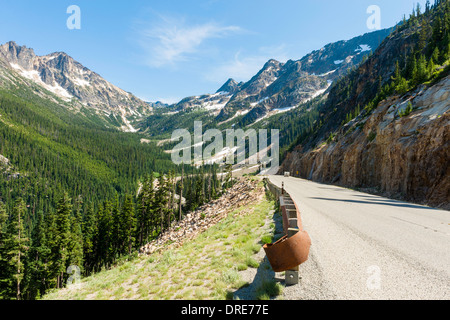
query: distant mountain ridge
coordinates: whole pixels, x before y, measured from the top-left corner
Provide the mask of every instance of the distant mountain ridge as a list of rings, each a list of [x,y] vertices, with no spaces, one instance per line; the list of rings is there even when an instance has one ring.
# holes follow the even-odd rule
[[[31,81],[55,95],[63,101],[70,104],[77,110],[85,108],[105,117],[113,117],[118,126],[125,131],[136,131],[130,124],[130,119],[138,119],[150,114],[153,108],[142,100],[110,83],[94,72],[85,67],[64,52],[57,52],[43,56],[37,56],[33,49],[18,45],[11,41],[0,46],[0,70],[0,82],[0,86],[10,86],[18,80],[12,73],[19,74],[25,82]]]
[[[393,28],[389,28],[365,34],[346,41],[340,41],[326,45],[322,49],[314,51],[299,60],[289,60],[285,63],[280,62],[273,59],[269,60],[253,78],[246,82],[239,83],[233,79],[229,79],[213,94],[209,94],[184,98],[170,108],[177,111],[199,109],[207,110],[216,117],[219,122],[227,121],[240,115],[244,115],[243,123],[252,123],[268,115],[275,113],[280,110],[288,110],[308,101],[327,91],[335,80],[344,75],[352,68],[360,64],[366,55],[377,48],[380,44],[391,32]]]

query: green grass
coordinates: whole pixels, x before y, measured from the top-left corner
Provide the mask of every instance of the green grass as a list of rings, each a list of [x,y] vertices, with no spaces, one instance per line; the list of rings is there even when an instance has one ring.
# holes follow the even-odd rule
[[[269,300],[278,296],[282,293],[283,287],[280,283],[276,282],[273,278],[269,280],[264,280],[256,290],[256,295],[258,300]]]
[[[147,256],[141,256],[125,262],[112,270],[104,271],[82,280],[80,289],[65,289],[54,291],[42,298],[49,300],[82,299],[128,299],[171,300],[175,299],[188,300],[200,300],[231,299],[233,291],[248,285],[241,277],[240,272],[249,268],[257,268],[261,265],[253,256],[260,251],[263,238],[272,239],[273,225],[267,227],[265,222],[271,218],[270,213],[276,204],[266,198],[261,201],[239,208],[228,215],[223,221],[207,230],[191,241],[178,248]],[[261,298],[272,298],[282,291],[277,284],[264,283],[257,295]]]

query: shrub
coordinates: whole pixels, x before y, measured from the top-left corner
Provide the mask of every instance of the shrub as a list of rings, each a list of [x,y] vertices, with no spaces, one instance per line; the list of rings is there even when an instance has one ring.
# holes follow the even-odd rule
[[[400,110],[398,114],[399,114],[400,117],[404,117],[409,115],[413,110],[413,107],[411,101],[409,101],[407,106],[404,110]]]

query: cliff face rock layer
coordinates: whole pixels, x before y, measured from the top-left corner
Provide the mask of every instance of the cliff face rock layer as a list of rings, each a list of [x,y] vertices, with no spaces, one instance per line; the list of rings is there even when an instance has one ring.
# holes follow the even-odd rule
[[[289,171],[294,175],[320,182],[355,188],[373,188],[379,193],[396,198],[443,208],[450,210],[450,75],[429,88],[423,86],[403,97],[394,97],[381,102],[369,117],[360,116],[341,128],[332,142],[324,143],[313,150],[303,150],[300,146],[288,155],[282,166],[282,171]],[[408,115],[408,105],[412,110]]]

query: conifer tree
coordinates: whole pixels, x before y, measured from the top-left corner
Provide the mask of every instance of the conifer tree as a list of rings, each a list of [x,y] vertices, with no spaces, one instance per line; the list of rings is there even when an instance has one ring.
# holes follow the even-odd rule
[[[84,266],[85,276],[92,272],[95,266],[96,245],[97,234],[98,230],[97,225],[97,217],[94,211],[92,204],[87,207],[82,227],[83,237],[83,244]]]
[[[124,203],[122,209],[122,225],[123,239],[125,240],[124,244],[126,247],[128,254],[131,254],[135,238],[135,227],[136,223],[135,214],[135,210],[132,196],[128,194],[125,197]]]
[[[8,276],[9,272],[9,268],[7,255],[6,244],[6,228],[8,220],[8,214],[6,210],[6,206],[0,200],[0,276],[0,300],[7,299],[10,295],[9,284],[10,280]]]
[[[104,201],[103,205],[100,206],[98,216],[98,255],[97,262],[99,267],[104,266],[109,267],[111,263],[111,257],[110,255],[112,243],[111,244],[112,236],[112,204],[108,201]],[[121,240],[123,243],[123,237]]]
[[[166,220],[165,218],[167,214],[168,210],[168,188],[167,181],[164,175],[160,175],[158,179],[158,187],[155,195],[154,212],[155,220],[157,220],[159,224],[159,234],[165,230],[164,225]]]
[[[179,221],[183,220],[182,219],[182,206],[183,192],[184,174],[184,166],[182,166],[181,180],[179,185],[180,185],[179,191],[180,189],[179,196],[179,203],[178,207],[179,213]]]
[[[417,71],[413,80],[415,84],[419,84],[426,80],[428,77],[427,61],[426,60],[425,55],[421,54],[417,63]]]
[[[70,236],[68,250],[69,250],[68,257],[68,261],[66,265],[66,269],[70,266],[75,266],[79,268],[80,272],[83,272],[83,245],[82,222],[82,215],[78,212],[70,217]]]
[[[167,227],[169,228],[171,224],[175,211],[175,172],[171,170],[169,173],[167,182],[168,196],[168,201],[167,218],[166,216],[167,222]]]
[[[138,247],[141,247],[144,243],[147,215],[148,217],[148,201],[149,185],[148,176],[146,176],[143,182],[137,197],[136,210],[136,240]]]
[[[48,285],[47,281],[50,276],[49,272],[48,263],[51,251],[48,245],[46,224],[43,211],[39,210],[37,214],[37,222],[32,233],[30,250],[28,256],[28,262],[26,267],[28,276],[29,289],[29,299],[33,299],[45,293]]]
[[[23,220],[26,210],[25,202],[20,198],[18,198],[15,203],[7,229],[7,242],[6,246],[7,250],[7,257],[11,273],[13,286],[15,287],[15,297],[17,300],[21,300],[21,283],[24,276],[24,258],[28,249],[28,238],[25,237],[25,233],[23,225]]]
[[[53,276],[56,280],[56,288],[62,288],[64,283],[64,274],[66,271],[66,264],[69,257],[69,243],[71,239],[71,232],[70,224],[71,208],[70,199],[67,193],[65,193],[58,202],[57,209],[52,221],[51,230],[52,238],[49,245],[51,250],[51,259]]]
[[[113,202],[112,206],[111,223],[111,247],[109,251],[113,261],[120,255],[121,251],[120,235],[121,223],[121,214],[120,210],[119,197],[116,192]]]
[[[406,93],[408,90],[408,82],[401,74],[399,63],[397,60],[396,64],[396,68],[394,74],[393,78],[392,76],[393,84],[394,88],[397,93],[402,94]]]
[[[437,44],[441,41],[443,36],[442,21],[440,17],[438,16],[435,20],[434,24],[433,25],[433,30],[432,37],[433,43]]]
[[[155,176],[153,172],[152,171],[148,180],[147,188],[147,192],[146,207],[147,207],[145,219],[144,234],[144,240],[145,242],[149,241],[151,234],[149,233],[153,232],[153,226],[155,226],[155,224],[153,220],[154,219],[154,215],[155,205],[154,206],[155,198]]]

